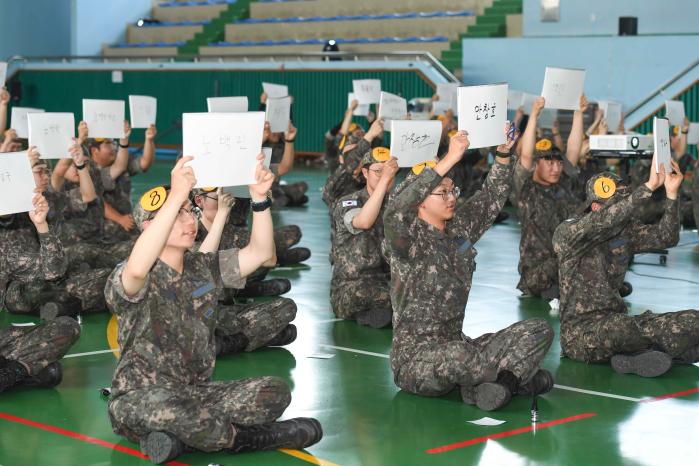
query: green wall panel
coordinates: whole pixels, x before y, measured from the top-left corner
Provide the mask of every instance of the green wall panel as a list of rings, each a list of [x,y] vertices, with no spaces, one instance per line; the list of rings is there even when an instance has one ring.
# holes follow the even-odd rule
[[[226,71],[201,69],[194,71],[123,71],[123,83],[111,83],[111,71],[48,71],[26,70],[16,75],[22,84],[22,97],[19,105],[43,108],[49,111],[63,111],[74,112],[78,121],[82,114],[81,98],[116,99],[127,99],[129,94],[150,95],[158,98],[157,128],[162,133],[181,117],[182,112],[206,112],[206,98],[211,96],[248,95],[251,110],[258,108],[262,81],[289,85],[290,94],[294,96],[293,117],[299,132],[296,150],[303,152],[324,152],[323,136],[327,130],[341,121],[347,104],[347,93],[352,91],[352,79],[381,79],[384,90],[409,98],[418,97],[431,97],[434,88],[418,71],[328,71],[324,70],[282,71]],[[177,130],[158,141],[162,144],[181,145],[181,131]],[[142,140],[144,130],[137,130],[132,138],[136,141]],[[366,123],[361,117],[357,122]]]
[[[684,101],[686,115],[691,122],[699,122],[699,83],[695,82],[694,84],[672,99]],[[665,113],[664,105],[635,128],[632,128],[636,131],[643,134],[650,134],[653,130],[653,117],[663,117]],[[690,153],[696,156],[697,154],[697,149],[696,145],[691,145],[688,149]]]

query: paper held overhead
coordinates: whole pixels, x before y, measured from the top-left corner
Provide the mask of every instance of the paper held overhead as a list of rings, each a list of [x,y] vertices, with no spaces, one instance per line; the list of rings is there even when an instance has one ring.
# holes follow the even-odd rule
[[[665,117],[669,120],[670,125],[675,126],[680,126],[683,124],[685,117],[685,107],[683,101],[675,100],[669,100],[665,101],[665,105],[666,113]]]
[[[268,98],[280,98],[289,96],[288,90],[288,86],[284,85],[263,82],[262,84],[264,92],[266,93]]]
[[[33,210],[32,200],[36,186],[29,160],[28,161],[27,151],[13,152],[0,154],[0,189],[0,215],[6,215],[25,212]]]
[[[458,88],[458,100],[459,112],[458,129],[467,131],[470,143],[469,148],[474,149],[484,147],[496,146],[505,143],[506,139],[505,130],[505,124],[507,120],[507,106],[508,84],[495,84],[493,85],[486,85],[462,87]]]
[[[381,92],[380,96],[379,111],[378,118],[382,118],[386,121],[397,120],[405,120],[407,117],[407,100],[401,97],[387,92]]]
[[[663,165],[665,169],[665,173],[672,173],[672,167],[670,163],[671,159],[671,152],[669,126],[669,121],[665,118],[660,118],[654,117],[653,124],[654,149],[656,157],[655,169],[657,174],[661,165]]]
[[[381,81],[369,79],[367,80],[353,80],[353,92],[360,104],[370,104],[379,103],[381,91]]]
[[[546,99],[545,108],[572,110],[579,109],[580,99],[584,92],[585,70],[577,69],[570,69],[550,67],[546,67],[542,92],[542,96]]]
[[[149,96],[131,95],[129,97],[130,119],[131,128],[148,128],[156,123],[157,107],[157,99]]]
[[[230,96],[228,97],[211,97],[207,98],[207,106],[208,112],[217,113],[235,113],[248,112],[249,104],[247,96]]]
[[[249,112],[245,113],[183,113],[183,155],[195,157],[190,163],[197,179],[196,187],[217,186],[237,186],[255,183],[255,169],[262,141],[265,118],[264,112]]]
[[[124,137],[125,103],[123,100],[111,100],[83,99],[83,120],[88,124],[89,138],[112,138],[117,139]]]
[[[370,109],[370,104],[361,104],[359,103],[353,112],[353,116],[365,116],[369,113]],[[347,108],[350,108],[354,100],[358,100],[354,93],[348,93],[348,101]]]
[[[28,122],[28,115],[32,113],[43,113],[44,109],[24,107],[13,107],[11,113],[10,128],[15,130],[18,138],[26,139],[29,135]]]
[[[282,98],[268,98],[266,106],[266,119],[270,125],[270,131],[274,133],[287,131],[290,119],[291,99],[290,97],[284,97]]]
[[[50,113],[33,113],[28,115],[29,127],[29,146],[36,146],[42,159],[57,159],[70,157],[69,150],[73,142],[75,135],[75,121],[73,113]]]
[[[436,159],[442,132],[442,122],[434,120],[421,121],[407,120],[395,120],[390,123],[391,131],[391,156],[397,158],[399,167],[411,167],[419,163]]]

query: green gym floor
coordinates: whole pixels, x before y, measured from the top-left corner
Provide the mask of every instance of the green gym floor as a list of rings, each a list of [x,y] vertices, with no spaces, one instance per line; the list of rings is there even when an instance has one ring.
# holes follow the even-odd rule
[[[290,346],[219,358],[214,378],[229,379],[263,375],[283,376],[293,389],[293,400],[284,417],[313,416],[320,420],[325,431],[323,441],[304,452],[282,451],[236,455],[191,453],[170,464],[187,465],[369,465],[612,465],[696,465],[699,452],[699,377],[698,365],[675,367],[661,378],[647,379],[614,373],[608,365],[587,365],[561,358],[557,339],[542,365],[556,376],[556,389],[538,400],[540,423],[533,429],[530,414],[531,399],[516,397],[503,410],[487,413],[462,403],[456,391],[442,398],[422,398],[399,391],[393,384],[388,357],[391,341],[391,329],[375,330],[336,320],[329,307],[329,225],[327,211],[319,196],[327,172],[301,168],[287,176],[288,181],[303,180],[309,182],[309,207],[284,209],[274,215],[279,224],[299,224],[304,235],[300,245],[311,248],[313,255],[305,265],[275,271],[271,275],[290,278],[293,289],[286,295],[297,302],[299,338]],[[82,336],[63,361],[64,381],[57,389],[15,390],[0,395],[0,466],[53,465],[147,465],[135,445],[113,434],[99,389],[109,386],[116,361],[107,340],[108,313],[82,317]],[[559,318],[549,316],[549,305],[541,299],[520,298],[516,289],[519,233],[518,223],[512,219],[494,227],[478,242],[478,266],[466,312],[466,332],[474,337],[531,317],[545,317],[558,332]],[[669,252],[666,266],[658,265],[658,255],[639,255],[627,278],[635,288],[628,300],[633,313],[699,308],[699,237],[695,231],[682,231],[680,245]],[[134,193],[140,195],[146,187],[168,180],[170,163],[157,163],[148,175],[134,178]],[[487,416],[506,422],[495,426],[478,426],[466,422]],[[33,320],[1,312],[1,325]],[[331,355],[329,359],[309,358],[321,354]]]

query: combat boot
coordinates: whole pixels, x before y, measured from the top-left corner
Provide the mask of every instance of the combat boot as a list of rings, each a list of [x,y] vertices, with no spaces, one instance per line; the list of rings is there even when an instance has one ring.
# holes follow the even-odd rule
[[[293,342],[297,337],[297,330],[296,326],[292,324],[288,324],[286,327],[268,342],[267,341],[266,346],[284,346],[289,344]]]
[[[249,339],[242,333],[238,333],[234,335],[223,335],[215,333],[216,356],[243,352],[249,343]]]
[[[552,390],[554,383],[553,375],[547,370],[543,369],[539,369],[531,379],[527,383],[520,385],[517,391],[517,395],[528,395],[535,396],[547,393]]]
[[[375,309],[377,310],[361,311],[356,314],[356,321],[361,325],[369,326],[373,328],[383,328],[392,325],[392,309]]]
[[[50,364],[37,374],[33,376],[28,376],[22,381],[22,385],[34,387],[41,387],[50,388],[59,385],[62,380],[62,367],[59,362],[52,362]]]
[[[661,375],[668,371],[672,365],[672,358],[669,354],[659,351],[650,350],[634,354],[617,354],[611,357],[611,366],[616,372],[625,374],[630,373],[645,377],[656,377]]]
[[[66,291],[53,291],[48,299],[40,308],[40,317],[46,321],[52,321],[61,316],[76,317],[82,308],[80,300],[71,296]]]
[[[248,283],[244,289],[238,291],[237,296],[242,297],[250,297],[277,296],[286,293],[290,290],[291,286],[289,279],[279,278],[274,279],[264,280]]]
[[[185,451],[185,447],[183,443],[173,435],[169,433],[161,431],[155,431],[150,433],[140,441],[140,446],[141,452],[149,457],[150,461],[154,464],[161,464],[172,460],[179,456]]]
[[[28,376],[28,372],[24,365],[16,361],[7,359],[0,356],[0,393],[1,393],[10,388],[19,384]]]
[[[675,361],[681,364],[693,364],[699,361],[699,344],[691,347],[677,357]]]
[[[496,382],[486,382],[474,387],[468,386],[461,386],[460,390],[463,402],[469,404],[474,404],[480,409],[484,411],[491,411],[499,409],[507,404],[510,400],[513,394],[517,393],[518,383],[516,376],[507,370],[499,373]]]
[[[230,449],[225,449],[229,453],[274,450],[282,448],[293,449],[301,449],[306,448],[320,441],[323,434],[321,425],[316,419],[308,418],[296,418],[288,420],[269,424],[251,426],[241,426],[234,424],[236,433],[233,445]]]
[[[311,254],[310,249],[303,247],[298,247],[294,248],[291,248],[285,251],[281,252],[277,254],[277,261],[280,266],[285,266],[298,264],[305,261],[310,258]]]

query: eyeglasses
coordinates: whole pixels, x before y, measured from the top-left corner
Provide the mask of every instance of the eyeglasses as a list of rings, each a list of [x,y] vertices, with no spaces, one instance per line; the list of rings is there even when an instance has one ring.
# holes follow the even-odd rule
[[[198,220],[200,217],[201,212],[200,211],[197,207],[194,207],[191,209],[180,208],[178,214],[178,219],[183,221],[185,220],[187,215],[191,216],[194,220]]]
[[[458,198],[460,194],[460,189],[459,187],[455,187],[451,190],[445,190],[441,192],[434,192],[429,194],[432,195],[438,195],[442,197],[445,202],[448,201],[449,196],[454,196],[455,199],[459,199]]]
[[[373,169],[369,168],[368,170],[373,172],[376,173],[377,176],[381,176],[383,172],[383,168]]]
[[[218,201],[218,197],[212,197],[211,195],[207,194],[202,194],[202,196],[211,200]]]

